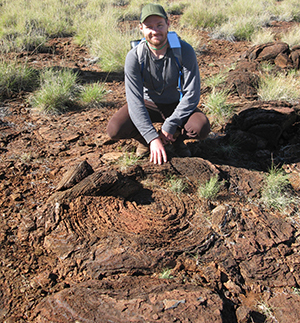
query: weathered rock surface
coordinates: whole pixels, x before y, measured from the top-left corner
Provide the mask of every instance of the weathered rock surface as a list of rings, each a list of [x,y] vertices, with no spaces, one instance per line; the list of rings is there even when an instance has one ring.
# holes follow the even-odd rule
[[[290,49],[288,44],[279,41],[277,42],[272,42],[254,46],[245,52],[242,57],[250,60],[251,61],[256,61],[261,62],[266,61],[277,66],[281,68],[290,68],[299,69],[299,55],[300,53],[299,46],[295,46]]]
[[[242,111],[235,115],[231,122],[227,125],[227,129],[232,139],[239,141],[239,138],[245,137],[252,142],[246,145],[241,144],[245,150],[253,150],[269,148],[276,148],[280,142],[284,140],[285,138],[294,134],[298,135],[299,107],[294,106],[285,102],[279,102],[259,102],[251,103],[245,106]]]
[[[188,316],[190,322],[223,322],[222,318],[224,310],[224,304],[221,298],[206,288],[198,288],[194,285],[187,285],[178,289],[177,285],[163,280],[159,282],[152,279],[146,281],[142,280],[144,287],[142,288],[139,279],[135,278],[130,280],[124,279],[118,283],[91,281],[87,283],[83,283],[73,288],[57,293],[54,297],[45,299],[36,309],[33,315],[33,322],[100,322],[99,317],[104,322],[158,322],[185,321]],[[122,285],[126,285],[130,283],[130,289],[124,289]]]
[[[183,178],[187,178],[191,186],[190,196],[171,194],[157,188],[147,192],[136,183],[139,188],[127,201],[111,196],[114,189],[100,192],[95,184],[94,189],[101,194],[92,196],[89,190],[78,196],[69,195],[59,199],[51,197],[43,208],[37,212],[37,228],[44,240],[44,250],[60,259],[60,269],[56,268],[58,277],[64,276],[62,268],[67,267],[71,260],[77,272],[82,272],[91,282],[78,285],[47,298],[36,308],[34,316],[37,322],[46,322],[50,318],[58,322],[66,322],[72,320],[84,320],[91,322],[97,317],[103,317],[107,320],[127,321],[134,311],[134,320],[138,322],[151,321],[151,317],[162,322],[170,319],[169,313],[181,320],[187,315],[193,321],[232,322],[236,314],[230,311],[226,319],[223,313],[229,310],[230,305],[219,298],[220,293],[239,307],[243,302],[243,294],[252,291],[258,293],[265,288],[296,287],[299,280],[299,270],[293,270],[298,255],[294,246],[296,229],[293,223],[283,218],[259,209],[249,204],[247,208],[233,204],[228,201],[212,207],[210,211],[193,195],[196,183],[215,174],[230,173],[230,169],[219,166],[219,169],[206,161],[196,158],[185,159],[173,158],[169,166],[162,166],[164,172],[176,172]],[[182,291],[176,287],[170,294],[165,292],[169,285],[162,287],[163,292],[157,293],[154,298],[151,290],[130,289],[130,297],[127,287],[119,289],[116,295],[116,285],[108,287],[104,282],[112,275],[157,275],[165,268],[169,268],[172,282],[186,282]],[[240,171],[240,177],[227,176],[228,188],[235,187],[234,193],[240,192],[252,196],[258,195],[259,175],[251,184],[249,173]],[[127,174],[132,180],[140,178],[140,172],[130,169]],[[252,312],[237,315],[254,318],[256,313],[252,307]],[[111,186],[110,175],[102,178],[101,187],[106,179]],[[209,303],[213,304],[214,310],[210,312]],[[152,284],[160,284],[156,278]],[[191,172],[191,164],[196,172]],[[102,278],[102,282],[92,280]],[[245,180],[248,184],[239,185]],[[207,286],[211,291],[207,295]],[[122,297],[123,292],[127,299]]]
[[[254,100],[258,99],[257,92],[259,81],[259,77],[256,72],[257,72],[257,64],[254,62],[249,62],[245,60],[241,60],[237,65],[235,69],[229,71],[227,79],[225,83],[225,88],[229,89],[230,93],[237,93],[239,97],[244,98],[250,100]]]

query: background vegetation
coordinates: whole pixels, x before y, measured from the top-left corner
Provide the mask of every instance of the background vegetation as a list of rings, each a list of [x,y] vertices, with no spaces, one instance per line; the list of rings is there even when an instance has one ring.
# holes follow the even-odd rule
[[[72,37],[77,44],[86,46],[97,61],[104,72],[123,72],[125,57],[130,48],[130,41],[141,37],[137,24],[142,6],[147,2],[140,0],[16,0],[12,1],[0,0],[0,54],[25,52],[50,50],[47,46],[47,41],[54,37]],[[201,43],[201,30],[207,30],[212,38],[224,38],[231,41],[247,40],[255,44],[259,44],[274,40],[275,36],[267,28],[273,20],[300,22],[300,2],[296,0],[267,0],[263,1],[247,0],[177,0],[170,2],[159,0],[169,14],[179,14],[179,23],[170,28],[176,31],[198,51],[205,45]],[[39,105],[41,110],[49,112],[61,112],[73,103],[80,104],[85,100],[89,102],[100,102],[103,98],[105,91],[102,84],[98,84],[93,87],[78,90],[78,85],[64,85],[62,81],[54,81],[52,73],[43,71],[41,75],[27,67],[3,61],[0,64],[0,100],[17,91],[38,91],[30,98],[33,105]],[[270,68],[261,77],[259,96],[263,101],[276,99],[294,101],[299,99],[299,73],[295,72],[284,75],[274,74]],[[228,93],[226,89],[219,89],[218,85],[226,80],[226,72],[203,81],[213,90],[206,97],[204,107],[217,126],[227,122],[235,111],[228,101]],[[298,25],[282,36],[282,41],[287,42],[290,46],[299,45],[300,29]],[[60,74],[59,78],[78,83],[76,76],[68,76]],[[64,88],[58,90],[59,85]],[[286,85],[293,84],[292,88]]]
[[[77,42],[90,48],[91,53],[100,58],[100,64],[104,71],[115,71],[122,70],[126,54],[129,49],[130,40],[140,37],[137,26],[131,27],[130,21],[139,19],[140,11],[145,2],[141,0],[46,0],[42,1],[36,0],[16,0],[12,1],[2,0],[0,16],[0,52],[32,50],[42,50],[48,39],[52,37],[73,36]],[[271,0],[260,1],[248,0],[197,0],[193,1],[187,0],[178,0],[173,2],[157,1],[163,5],[169,14],[181,14],[177,29],[183,38],[187,39],[196,48],[201,45],[195,36],[203,29],[209,30],[212,37],[225,38],[233,41],[245,39],[259,41],[264,33],[264,27],[268,26],[272,20],[289,21],[300,21],[300,4],[298,0],[285,0],[281,1]],[[286,38],[289,44],[294,44],[299,35],[299,29],[294,29]],[[268,35],[270,40],[272,35]]]

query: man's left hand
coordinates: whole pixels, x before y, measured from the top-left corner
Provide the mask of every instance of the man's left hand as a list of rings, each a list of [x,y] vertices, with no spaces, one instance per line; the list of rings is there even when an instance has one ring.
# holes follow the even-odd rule
[[[161,130],[159,134],[161,140],[164,145],[166,145],[170,143],[175,141],[175,139],[173,135],[163,130]]]

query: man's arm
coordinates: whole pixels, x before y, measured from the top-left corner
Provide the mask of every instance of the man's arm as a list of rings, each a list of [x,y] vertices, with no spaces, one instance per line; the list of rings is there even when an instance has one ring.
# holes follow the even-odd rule
[[[188,44],[184,42],[181,42],[182,48],[182,60],[183,84],[182,89],[183,95],[182,99],[179,103],[174,111],[171,116],[166,119],[162,127],[164,131],[174,134],[178,126],[182,126],[187,120],[192,113],[196,108],[199,102],[200,98],[200,75],[196,55],[192,47]]]
[[[153,125],[148,112],[146,108],[144,103],[143,88],[143,81],[141,71],[136,52],[136,48],[133,48],[127,55],[125,63],[125,83],[126,97],[128,105],[128,111],[131,119],[134,124],[148,144],[154,139],[159,137],[159,136]]]

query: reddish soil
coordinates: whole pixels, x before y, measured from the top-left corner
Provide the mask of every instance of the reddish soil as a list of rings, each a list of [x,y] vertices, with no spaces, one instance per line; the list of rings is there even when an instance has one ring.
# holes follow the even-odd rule
[[[231,101],[236,105],[236,118],[223,128],[216,128],[204,143],[188,142],[193,158],[179,158],[170,154],[168,163],[161,166],[153,165],[145,158],[138,165],[122,170],[115,161],[119,155],[134,149],[137,144],[131,140],[112,142],[106,137],[106,126],[109,119],[125,102],[123,74],[105,74],[93,60],[86,48],[76,46],[70,38],[52,39],[48,44],[50,50],[46,53],[26,53],[5,55],[5,59],[14,59],[39,69],[50,66],[67,67],[78,71],[83,82],[105,81],[109,92],[105,104],[58,115],[43,115],[32,110],[27,100],[30,93],[21,93],[14,95],[0,104],[0,175],[1,181],[0,262],[0,322],[240,322],[300,322],[300,233],[297,207],[285,213],[266,209],[257,203],[263,179],[273,160],[291,174],[291,190],[295,196],[299,195],[300,186],[299,105],[285,102],[260,102],[248,88],[241,94],[236,80],[244,80],[247,73],[250,86],[255,74],[259,76],[259,62],[249,62],[243,55],[250,47],[249,43],[210,39],[207,33],[198,31],[203,46],[201,52],[197,53],[200,72],[203,79],[237,63],[242,68],[228,80],[232,87]],[[197,197],[197,187],[214,175],[218,175],[223,184],[216,200],[208,202]],[[84,161],[86,174],[61,190],[57,191],[64,178]],[[168,179],[172,176],[183,179],[187,186],[183,193],[177,194],[170,189]],[[241,138],[244,142],[238,153],[231,154],[224,149],[232,138]],[[273,28],[279,34],[291,25],[275,22]],[[166,279],[159,276],[166,268],[171,270]],[[242,128],[246,121],[253,127]],[[206,101],[203,94],[200,106]],[[203,87],[203,93],[210,90]]]

